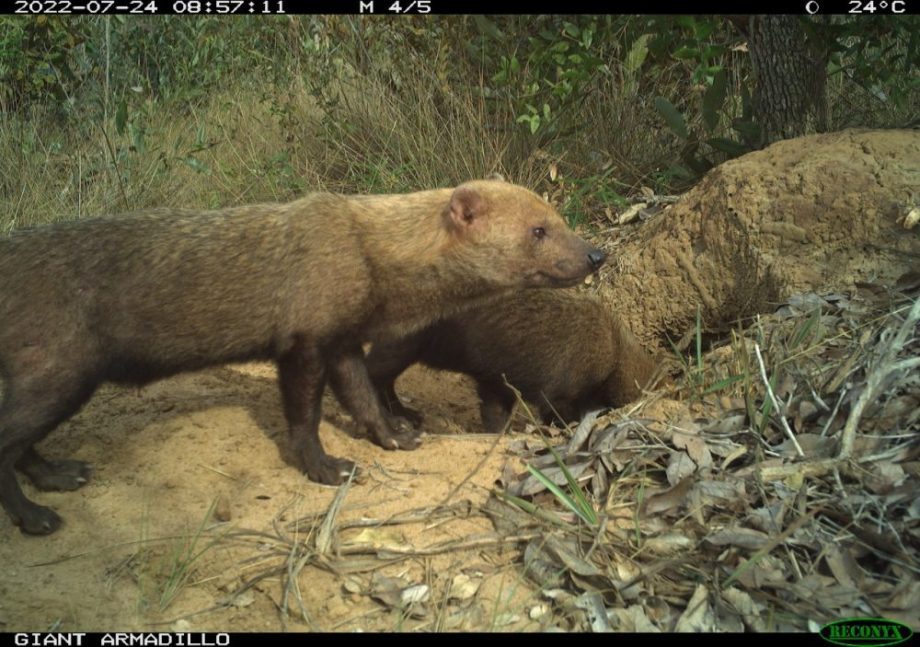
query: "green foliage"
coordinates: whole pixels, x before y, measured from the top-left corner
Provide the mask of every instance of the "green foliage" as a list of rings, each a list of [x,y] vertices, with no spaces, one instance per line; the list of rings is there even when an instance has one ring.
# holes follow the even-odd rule
[[[60,17],[39,15],[41,16],[0,16],[0,98],[15,109],[21,109],[33,102],[60,102],[68,100],[81,79],[84,71],[76,57],[76,50],[86,41],[85,23]]]
[[[7,220],[28,223],[58,214],[106,211],[191,199],[212,207],[248,198],[283,199],[317,186],[346,191],[394,191],[449,184],[496,171],[549,195],[573,224],[589,223],[644,186],[663,193],[685,186],[714,165],[748,150],[760,135],[751,115],[750,68],[742,34],[727,20],[714,17],[656,16],[375,16],[272,16],[268,17],[0,16],[0,200]],[[917,115],[919,22],[915,16],[806,19],[809,42],[829,55],[832,125],[898,125]]]
[[[672,165],[666,175],[685,181],[693,181],[721,161],[741,155],[760,145],[760,126],[754,120],[751,102],[751,74],[749,58],[730,55],[734,51],[746,50],[743,33],[730,29],[728,19],[680,16],[650,18],[644,27],[656,35],[647,42],[652,58],[666,56],[683,63],[690,91],[680,94],[681,100],[675,105],[675,97],[657,97],[655,107],[664,123],[681,139],[680,162]],[[906,113],[905,120],[917,116],[916,107],[920,85],[920,18],[913,16],[848,16],[818,19],[807,17],[801,19],[808,47],[817,56],[827,55],[829,79],[839,75],[860,87],[877,101],[890,106],[889,112]],[[836,127],[871,124],[854,122],[852,110],[839,111]],[[729,88],[729,78],[734,79],[734,88]],[[700,101],[689,101],[696,94]]]
[[[691,182],[725,159],[738,156],[753,149],[758,131],[751,118],[750,96],[745,83],[741,83],[739,97],[729,97],[730,48],[737,38],[722,19],[711,17],[676,16],[651,18],[646,26],[657,35],[649,42],[650,51],[660,58],[669,57],[680,64],[686,75],[687,90],[679,106],[664,96],[655,97],[654,107],[670,130],[681,139],[680,162],[672,164],[665,175],[683,182]],[[741,115],[734,115],[740,102]]]
[[[271,17],[228,19],[215,16],[198,17],[191,20],[183,16],[118,16],[94,20],[92,27],[97,37],[87,41],[87,54],[96,66],[110,65],[110,83],[119,93],[131,87],[147,94],[190,102],[198,101],[209,92],[226,83],[228,76],[265,74],[270,78],[277,76],[275,56],[281,53],[284,46],[279,37],[284,17]],[[108,38],[103,37],[108,29]]]
[[[129,91],[150,96],[194,102],[226,83],[229,76],[264,76],[279,80],[286,70],[280,63],[287,44],[280,36],[284,17],[241,18],[230,20],[209,16],[190,19],[183,16],[116,16],[99,17],[0,16],[0,81],[6,89],[6,99],[17,110],[31,103],[65,103],[73,115],[85,116],[87,108],[94,110],[119,100]]]
[[[612,32],[613,18],[600,16],[531,16],[526,28],[518,21],[506,23],[503,30],[496,19],[476,16],[475,23],[479,31],[479,47],[486,52],[505,52],[512,34],[519,35],[517,46],[508,54],[499,54],[499,69],[491,75],[489,90],[494,97],[510,101],[514,107],[516,122],[525,125],[531,135],[539,133],[545,138],[563,132],[568,125],[563,116],[574,110],[597,76],[609,71],[604,61],[601,41]]]
[[[638,90],[639,85],[638,78],[639,74],[648,56],[649,50],[649,46],[650,34],[642,34],[637,37],[628,50],[623,58],[622,67],[623,77],[623,92],[627,95],[634,95]]]
[[[565,197],[561,212],[570,226],[575,227],[586,224],[591,221],[589,215],[592,209],[621,209],[627,206],[630,202],[615,188],[623,186],[613,176],[613,167],[606,169],[600,173],[583,178],[574,177],[570,178],[560,175],[556,178],[556,185]]]
[[[753,122],[751,115],[750,97],[746,92],[742,93],[743,115],[732,119],[725,105],[727,93],[727,76],[725,70],[719,70],[712,77],[702,95],[699,118],[693,121],[699,125],[691,131],[687,124],[687,118],[669,101],[663,97],[656,97],[654,105],[670,129],[685,142],[680,154],[683,163],[673,166],[671,171],[675,177],[687,180],[693,180],[705,173],[723,159],[737,157],[754,149],[760,131]],[[731,121],[732,129],[737,132],[738,138],[716,136],[724,121]]]
[[[901,110],[911,110],[916,117],[917,93],[920,89],[920,16],[912,15],[898,16],[882,15],[839,18],[827,22],[803,21],[808,37],[828,52],[829,63],[828,70],[829,76],[845,76],[881,102],[888,103]]]
[[[567,509],[578,519],[591,528],[596,528],[600,522],[600,517],[595,506],[580,485],[560,455],[544,438],[544,442],[554,458],[560,475],[565,479],[566,488],[557,485],[552,477],[532,464],[528,464],[527,468],[531,475],[541,483],[557,500],[563,507]],[[534,516],[560,526],[565,526],[569,523],[550,510],[544,509],[542,506],[504,492],[498,492],[499,496],[509,503]]]
[[[676,134],[683,139],[689,138],[689,132],[684,117],[671,102],[662,97],[655,98],[655,106],[671,129]]]
[[[650,19],[647,28],[653,31],[657,36],[650,46],[655,51],[668,54],[675,59],[682,61],[690,67],[692,83],[711,82],[714,76],[724,69],[729,37],[720,19],[711,17],[677,16]]]

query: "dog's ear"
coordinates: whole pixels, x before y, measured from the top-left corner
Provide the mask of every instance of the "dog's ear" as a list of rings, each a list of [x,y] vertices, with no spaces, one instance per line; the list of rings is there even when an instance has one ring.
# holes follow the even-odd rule
[[[477,190],[468,184],[464,184],[454,190],[449,203],[445,211],[451,223],[460,230],[466,229],[482,218],[486,209],[485,201]]]

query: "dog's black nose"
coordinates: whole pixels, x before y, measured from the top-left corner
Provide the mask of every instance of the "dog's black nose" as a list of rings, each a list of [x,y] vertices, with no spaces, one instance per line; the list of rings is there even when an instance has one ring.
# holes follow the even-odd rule
[[[606,259],[606,255],[602,250],[596,249],[588,253],[588,259],[591,266],[593,270],[597,270],[601,266],[602,266]]]

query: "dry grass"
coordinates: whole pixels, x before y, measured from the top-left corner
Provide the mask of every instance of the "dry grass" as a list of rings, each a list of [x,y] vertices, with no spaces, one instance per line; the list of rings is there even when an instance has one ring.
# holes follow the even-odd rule
[[[650,181],[676,143],[662,134],[654,112],[647,107],[649,93],[668,93],[666,86],[679,80],[662,77],[637,92],[634,78],[617,73],[602,77],[567,118],[572,125],[564,136],[534,138],[516,119],[509,101],[490,97],[489,82],[471,61],[464,84],[448,83],[443,75],[444,61],[414,60],[425,53],[403,52],[398,75],[381,73],[376,67],[363,74],[347,64],[293,57],[298,69],[283,88],[268,80],[238,79],[189,104],[152,95],[148,90],[128,91],[127,119],[120,132],[115,114],[87,114],[77,129],[50,116],[55,112],[37,107],[32,115],[0,112],[0,222],[5,230],[67,218],[81,218],[163,205],[209,208],[262,201],[288,200],[310,190],[325,189],[343,192],[395,192],[450,185],[498,171],[513,181],[547,193],[566,210],[593,211],[612,187],[625,192]],[[316,65],[334,66],[337,73],[322,84]],[[435,58],[452,56],[445,45],[435,52]]]
[[[534,185],[545,170],[534,158],[516,159],[513,151],[522,147],[518,130],[489,124],[482,98],[476,97],[476,87],[449,90],[421,69],[400,93],[373,78],[344,80],[328,90],[340,98],[332,118],[322,113],[305,87],[288,88],[283,95],[272,90],[236,90],[214,97],[179,120],[167,110],[149,104],[132,113],[134,128],[145,133],[140,147],[134,133],[117,134],[112,123],[88,139],[8,115],[0,119],[0,173],[5,178],[2,197],[4,229],[43,223],[62,218],[77,218],[165,205],[208,208],[256,202],[288,200],[310,190],[325,189],[346,192],[395,192],[450,185],[498,171],[517,182]]]
[[[269,531],[239,529],[220,532],[221,543],[250,555],[239,562],[239,572],[245,574],[239,585],[215,607],[198,610],[186,618],[237,605],[238,600],[267,585],[279,589],[277,608],[284,628],[293,629],[292,623],[314,630],[324,631],[361,628],[368,615],[388,614],[394,630],[428,630],[496,628],[510,624],[526,614],[521,598],[533,604],[534,600],[518,590],[522,585],[521,575],[512,576],[509,591],[489,601],[482,598],[482,573],[471,575],[435,572],[428,567],[421,578],[408,565],[422,563],[435,556],[456,554],[461,563],[470,561],[471,555],[501,554],[509,543],[534,539],[533,531],[511,536],[497,532],[437,540],[421,545],[407,543],[400,531],[403,527],[422,526],[430,529],[485,515],[484,511],[466,500],[405,511],[384,519],[368,518],[342,522],[339,517],[352,481],[343,484],[325,512],[282,522],[291,505],[279,510]],[[311,568],[334,573],[342,582],[343,594],[372,600],[379,606],[374,610],[350,616],[334,625],[306,608],[304,589],[316,577]],[[483,608],[492,608],[492,618],[479,617]]]

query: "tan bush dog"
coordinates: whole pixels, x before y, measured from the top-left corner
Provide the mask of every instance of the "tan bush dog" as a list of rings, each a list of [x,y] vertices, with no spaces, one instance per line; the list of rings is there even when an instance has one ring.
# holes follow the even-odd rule
[[[402,336],[480,299],[511,288],[572,285],[603,264],[604,254],[577,237],[548,203],[524,188],[498,181],[473,181],[455,188],[400,195],[349,196],[315,193],[288,204],[266,204],[206,212],[166,208],[123,217],[58,223],[47,227],[16,231],[0,241],[0,375],[4,384],[0,416],[0,503],[24,533],[47,534],[62,523],[56,512],[27,500],[16,480],[14,465],[43,490],[73,490],[87,481],[89,466],[74,460],[48,461],[32,446],[75,413],[103,381],[136,384],[220,363],[272,358],[277,362],[283,406],[299,468],[318,483],[339,484],[354,464],[325,454],[318,436],[321,396],[327,378],[376,443],[387,449],[416,447],[416,433],[394,434],[367,375],[361,343]]]
[[[394,389],[395,379],[413,363],[420,362],[434,368],[465,373],[476,381],[484,430],[491,433],[500,432],[508,421],[516,400],[514,393],[506,386],[503,376],[533,405],[544,422],[549,423],[560,416],[563,422],[578,421],[587,411],[607,406],[621,406],[637,398],[657,367],[653,358],[606,307],[591,296],[569,290],[536,289],[513,293],[463,311],[397,341],[375,344],[368,355],[367,368],[381,398],[393,414],[403,416],[418,426],[422,415],[399,402]]]

